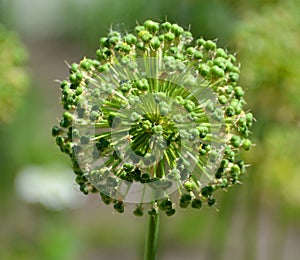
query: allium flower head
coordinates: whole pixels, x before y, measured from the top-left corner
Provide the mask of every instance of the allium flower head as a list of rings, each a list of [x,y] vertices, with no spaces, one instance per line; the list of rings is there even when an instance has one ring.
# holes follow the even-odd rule
[[[178,25],[167,22],[159,23],[149,20],[142,25],[136,26],[133,32],[122,34],[111,29],[107,36],[100,39],[95,59],[84,58],[80,63],[70,65],[70,78],[61,82],[63,107],[66,111],[59,125],[53,128],[52,133],[63,152],[69,154],[72,159],[76,179],[82,193],[99,192],[105,204],[113,203],[116,210],[123,213],[125,203],[136,203],[135,215],[142,215],[144,207],[148,209],[150,214],[155,214],[159,208],[168,215],[174,215],[176,204],[185,209],[190,205],[194,208],[200,208],[204,202],[210,206],[216,204],[212,193],[219,188],[224,189],[238,182],[245,169],[245,163],[237,157],[241,149],[249,150],[252,145],[248,137],[253,118],[252,114],[243,111],[244,100],[242,87],[238,86],[239,70],[235,56],[218,47],[214,41],[194,38],[191,33]]]

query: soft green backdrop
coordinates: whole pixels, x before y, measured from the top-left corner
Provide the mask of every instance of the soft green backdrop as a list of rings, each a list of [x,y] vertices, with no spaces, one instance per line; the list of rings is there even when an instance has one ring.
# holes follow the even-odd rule
[[[298,13],[300,2],[296,0],[243,1],[231,0],[198,1],[194,0],[150,0],[98,1],[94,0],[80,1],[0,0],[0,21],[5,27],[18,33],[26,48],[29,57],[26,70],[31,82],[11,123],[0,123],[0,259],[18,260],[23,259],[89,259],[140,259],[144,240],[145,220],[134,217],[129,210],[122,215],[113,212],[111,207],[104,206],[96,195],[87,198],[80,194],[76,185],[65,186],[65,193],[52,192],[60,175],[70,176],[70,184],[74,182],[68,159],[57,148],[50,134],[51,129],[62,112],[59,103],[59,85],[54,81],[68,76],[68,70],[64,61],[77,62],[84,56],[94,55],[100,37],[112,26],[121,31],[126,31],[145,19],[166,20],[178,23],[191,30],[194,35],[218,40],[218,44],[235,52],[241,62],[241,84],[247,88],[246,99],[257,120],[253,129],[256,146],[246,155],[251,165],[243,185],[235,187],[226,192],[219,192],[217,208],[204,208],[199,211],[181,210],[173,217],[162,219],[159,259],[220,260],[226,259],[259,260],[294,260],[299,256],[300,232],[300,90],[300,17]],[[34,172],[38,172],[46,178],[28,178]],[[1,67],[1,78],[6,68]]]

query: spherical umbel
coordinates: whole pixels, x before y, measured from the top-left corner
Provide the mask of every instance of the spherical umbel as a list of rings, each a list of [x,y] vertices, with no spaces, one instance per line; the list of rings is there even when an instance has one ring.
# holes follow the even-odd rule
[[[239,70],[235,56],[218,47],[215,42],[201,38],[194,40],[192,34],[176,24],[165,22],[161,24],[148,20],[142,25],[137,25],[133,34],[124,34],[111,30],[106,37],[101,37],[99,48],[96,52],[96,59],[85,58],[79,63],[70,65],[70,77],[61,83],[62,93],[62,104],[66,111],[59,125],[53,128],[52,133],[62,151],[70,155],[78,184],[82,193],[99,192],[104,203],[108,204],[113,203],[116,211],[122,213],[127,202],[137,204],[134,214],[141,217],[145,208],[153,215],[159,208],[169,216],[174,215],[176,207],[200,209],[204,203],[210,206],[216,204],[212,194],[218,189],[224,189],[237,183],[245,172],[245,163],[239,159],[240,150],[249,150],[252,146],[249,136],[253,118],[252,114],[243,110],[245,104],[243,88],[237,85]]]

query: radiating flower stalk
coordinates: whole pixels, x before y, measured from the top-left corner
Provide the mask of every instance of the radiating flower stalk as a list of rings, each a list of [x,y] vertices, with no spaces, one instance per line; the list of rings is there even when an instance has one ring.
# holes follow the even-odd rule
[[[194,39],[191,33],[178,25],[167,22],[159,23],[149,20],[134,28],[132,33],[121,33],[111,29],[106,37],[101,37],[95,59],[85,58],[78,63],[69,64],[70,77],[61,82],[62,96],[61,100],[65,111],[59,125],[53,127],[52,132],[60,149],[71,157],[77,182],[83,194],[99,193],[105,205],[112,203],[115,210],[122,213],[128,203],[135,203],[134,215],[141,216],[147,211],[150,217],[145,259],[156,259],[156,250],[159,216],[159,212],[163,212],[168,216],[173,215],[178,207],[200,209],[204,203],[211,207],[217,203],[212,193],[219,189],[225,189],[239,182],[247,166],[239,157],[240,150],[249,150],[252,145],[249,136],[253,118],[252,114],[243,110],[245,104],[243,88],[237,84],[240,70],[235,56],[218,47],[215,42],[201,38]]]

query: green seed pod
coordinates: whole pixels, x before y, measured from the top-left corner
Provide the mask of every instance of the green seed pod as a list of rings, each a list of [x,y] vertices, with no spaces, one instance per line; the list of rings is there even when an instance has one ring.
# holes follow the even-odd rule
[[[252,124],[253,120],[253,114],[249,112],[249,113],[246,114],[246,119],[247,125]]]
[[[176,212],[176,210],[175,209],[171,209],[166,211],[165,212],[167,216],[171,216],[175,214]]]
[[[56,140],[57,145],[61,147],[64,142],[64,138],[60,136],[58,136],[57,135]]]
[[[228,106],[226,109],[226,114],[230,117],[234,116],[236,112],[233,106]]]
[[[191,202],[192,198],[193,197],[189,194],[183,194],[180,199],[180,207],[185,208],[187,208]]]
[[[225,73],[223,69],[217,66],[214,66],[211,68],[211,72],[214,77],[216,77],[221,78],[219,77],[224,77]]]
[[[183,34],[184,30],[183,28],[176,24],[172,24],[171,29],[171,31],[176,35],[174,36],[178,36],[182,34]]]
[[[123,202],[119,201],[114,204],[114,208],[117,212],[122,213],[124,212],[124,207]]]
[[[199,209],[202,207],[202,201],[199,199],[193,199],[191,205],[192,208]]]
[[[213,191],[213,190],[212,186],[207,186],[203,188],[202,188],[201,192],[202,196],[207,197],[211,196]]]
[[[236,164],[232,165],[232,166],[230,170],[230,173],[233,175],[238,175],[240,172],[240,167]]]
[[[230,80],[233,82],[237,82],[239,78],[239,74],[234,72],[230,72],[229,75]]]
[[[184,184],[184,186],[187,192],[193,191],[192,190],[197,188],[196,184],[192,181],[186,181]]]
[[[223,70],[227,69],[226,68],[226,61],[225,59],[221,57],[217,57],[213,62],[215,66],[216,65],[217,66]]]
[[[155,22],[151,20],[148,20],[144,22],[144,26],[149,32],[153,33],[159,30],[159,23]]]
[[[63,131],[60,127],[56,126],[55,125],[52,129],[52,136],[55,137],[61,134],[62,132],[63,134]]]
[[[209,198],[207,202],[208,206],[213,206],[216,202],[217,201],[213,198]]]
[[[104,47],[108,47],[108,38],[106,37],[101,37],[99,41],[100,46]]]
[[[227,159],[223,159],[221,162],[220,166],[223,170],[224,169],[227,167],[229,163]]]
[[[216,55],[219,57],[225,58],[226,59],[228,57],[227,54],[224,49],[220,48],[218,48],[216,52]]]
[[[171,32],[167,32],[169,33],[164,34],[164,38],[167,42],[171,42],[175,39],[175,35]]]
[[[210,73],[210,68],[209,66],[205,64],[201,64],[198,69],[199,69],[199,71],[201,75],[201,76],[205,77],[209,75]]]
[[[165,199],[164,199],[158,202],[158,207],[163,211],[167,211],[172,210],[172,202],[167,198]]]
[[[216,48],[216,43],[210,40],[207,40],[207,41],[203,43],[204,48],[208,50],[215,50]]]
[[[141,31],[138,36],[142,39],[143,42],[149,42],[152,38],[153,37],[152,34],[148,33],[150,32],[145,31]]]
[[[168,22],[165,22],[161,24],[160,27],[162,29],[166,31],[167,31],[171,30],[172,24]]]
[[[243,97],[244,93],[243,89],[239,86],[237,87],[235,87],[234,90],[236,97],[239,98]]]
[[[70,112],[65,112],[64,111],[63,118],[67,120],[72,121],[74,117],[73,116]]]
[[[153,216],[158,214],[158,209],[156,208],[152,208],[148,211],[149,215]]]
[[[239,136],[235,135],[234,134],[231,138],[231,144],[234,145],[232,146],[236,148],[240,146],[241,142],[241,138]]]
[[[124,41],[129,45],[134,45],[137,41],[137,37],[135,35],[131,34],[127,34],[124,38]]]
[[[72,125],[70,124],[73,123],[69,120],[65,118],[63,118],[60,122],[60,126],[64,128],[67,128]]]
[[[145,30],[145,27],[143,26],[139,26],[139,25],[135,27],[134,30],[136,34],[140,33],[140,32]]]
[[[144,212],[143,214],[143,208],[140,206],[138,207],[133,211],[134,215],[139,217],[143,216]]]
[[[205,46],[203,45],[207,42],[202,38],[196,40],[196,44],[199,46]]]
[[[80,63],[80,67],[84,70],[86,70],[86,71],[91,69],[92,65],[92,61],[91,60],[87,60],[87,59],[85,60]],[[83,76],[82,75],[81,73],[77,75],[77,77],[80,81],[81,80]]]
[[[243,149],[247,151],[250,150],[251,146],[252,146],[252,142],[248,139],[244,139],[242,143],[242,145]]]
[[[227,99],[225,95],[222,95],[218,97],[219,102],[224,105],[225,104],[227,103]]]
[[[196,51],[196,49],[192,47],[188,47],[190,48],[187,48],[186,53],[189,55],[193,55]]]
[[[222,178],[224,173],[224,169],[220,167],[217,171],[215,175],[216,180],[217,179],[221,179]]]
[[[75,93],[78,97],[79,96],[82,94],[83,90],[83,88],[81,87],[77,87]]]
[[[193,53],[193,57],[196,59],[203,59],[203,55],[202,52],[198,51],[196,51]]]
[[[201,126],[197,128],[197,129],[199,133],[199,137],[201,138],[205,138],[208,132],[209,132],[208,128],[204,126]]]
[[[159,48],[161,43],[158,37],[153,37],[150,42],[151,45],[154,50],[155,48],[155,50]]]
[[[76,63],[72,63],[70,70],[70,73],[76,73],[79,67],[80,66]],[[66,80],[65,83],[67,84]]]
[[[74,73],[70,75],[70,79],[69,77],[71,83],[77,83],[77,80],[76,73]]]

